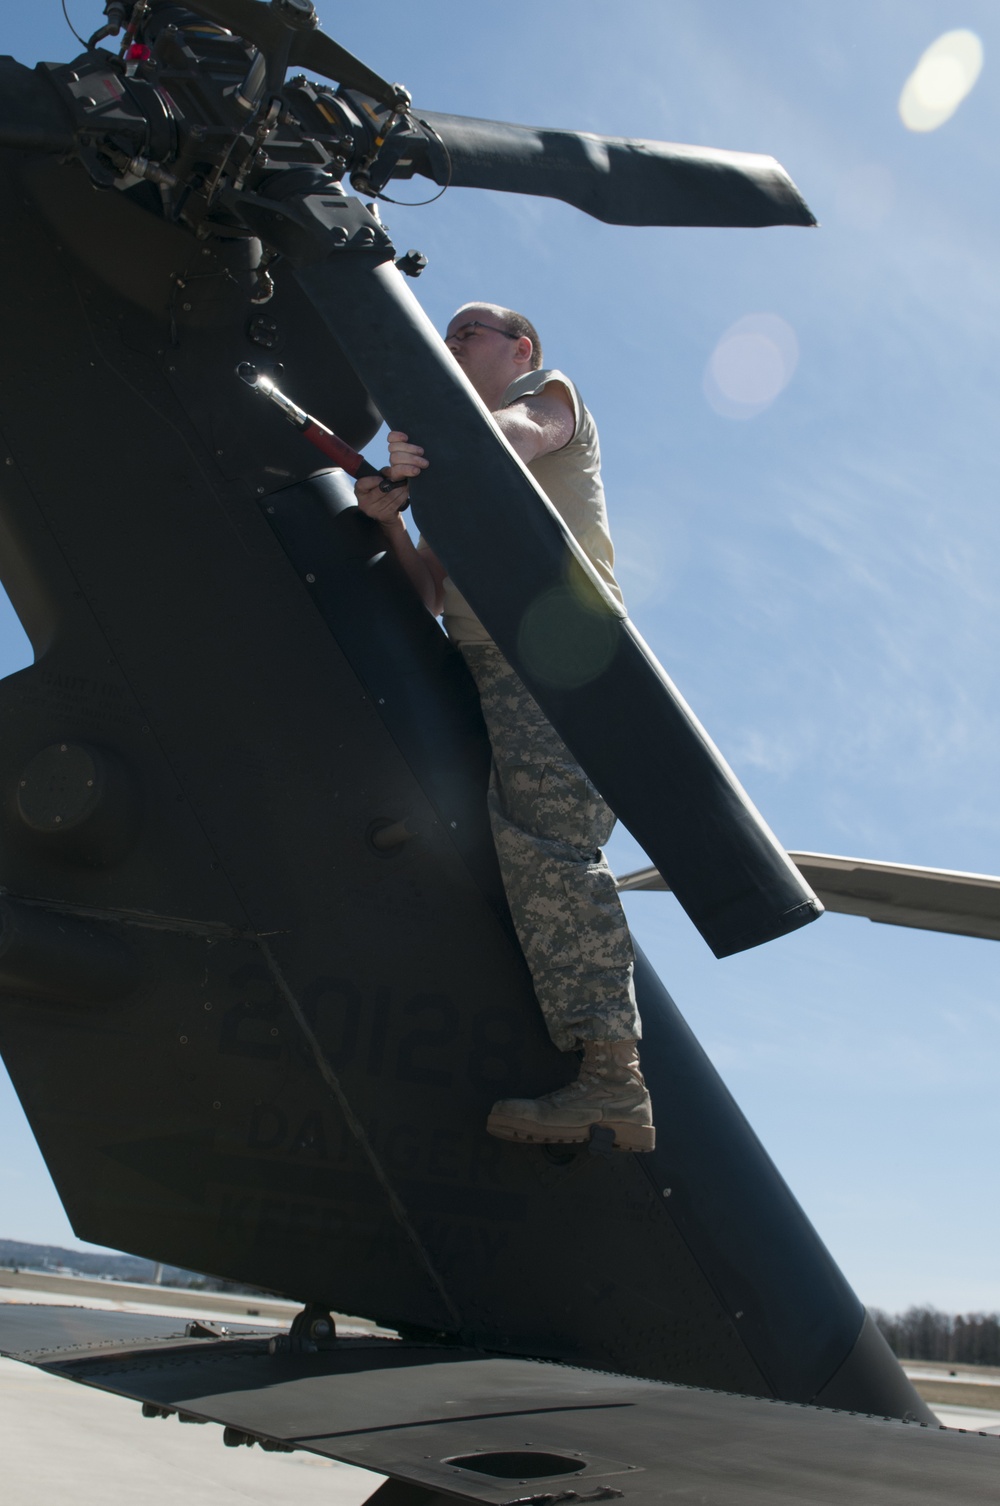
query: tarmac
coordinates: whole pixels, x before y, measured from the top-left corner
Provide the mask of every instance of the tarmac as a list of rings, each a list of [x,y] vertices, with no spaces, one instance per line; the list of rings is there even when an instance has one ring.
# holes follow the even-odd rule
[[[45,1374],[21,1363],[0,1359],[0,1472],[3,1506],[37,1506],[58,1501],[73,1506],[276,1506],[359,1506],[382,1484],[382,1476],[299,1451],[289,1454],[223,1446],[221,1426],[180,1424],[176,1418],[146,1420],[135,1402]],[[39,1273],[0,1271],[0,1301],[76,1305],[120,1311],[153,1312],[267,1326],[286,1331],[297,1307],[274,1299],[188,1292]],[[934,1389],[930,1403],[945,1426],[1000,1435],[1000,1371],[907,1364],[905,1368],[920,1388]],[[337,1318],[338,1331],[386,1332],[361,1319]],[[952,1385],[958,1406],[936,1400]]]
[[[383,1477],[299,1451],[290,1454],[266,1453],[257,1448],[225,1448],[220,1427],[183,1425],[172,1419],[145,1420],[134,1402],[51,1376],[17,1362],[0,1359],[0,1436],[3,1440],[2,1489],[3,1506],[44,1506],[61,1501],[73,1506],[254,1506],[360,1506],[381,1483]]]
[[[361,1506],[385,1477],[301,1451],[287,1454],[224,1446],[220,1426],[180,1424],[176,1419],[144,1419],[136,1402],[43,1373],[26,1364],[0,1358],[0,1500],[8,1506],[218,1506]],[[82,1306],[253,1324],[285,1332],[297,1310],[297,1305],[268,1299],[186,1291],[36,1273],[0,1271],[0,1301]],[[338,1318],[338,1332],[386,1332],[365,1320]]]

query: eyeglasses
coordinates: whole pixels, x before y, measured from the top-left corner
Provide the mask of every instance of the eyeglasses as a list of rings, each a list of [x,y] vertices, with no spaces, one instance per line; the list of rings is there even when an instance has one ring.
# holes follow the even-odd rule
[[[520,336],[495,326],[476,320],[471,320],[461,326],[455,331],[445,337],[446,342],[451,341],[463,342],[469,338],[475,329],[482,329],[501,334],[504,338],[517,341]]]

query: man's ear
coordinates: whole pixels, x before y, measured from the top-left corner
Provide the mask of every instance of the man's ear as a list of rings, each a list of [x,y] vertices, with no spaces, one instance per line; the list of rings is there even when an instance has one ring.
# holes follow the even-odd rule
[[[519,364],[529,365],[533,355],[533,344],[530,338],[522,335],[518,340],[514,348],[514,359]]]

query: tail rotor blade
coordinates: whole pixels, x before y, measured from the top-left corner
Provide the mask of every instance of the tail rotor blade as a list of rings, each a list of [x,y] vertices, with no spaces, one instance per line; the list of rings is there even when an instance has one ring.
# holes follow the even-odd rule
[[[561,199],[605,223],[627,225],[752,227],[782,224],[810,226],[817,222],[790,177],[773,157],[651,141],[602,137],[581,132],[536,128],[446,114],[422,113],[417,119],[431,130],[426,151],[414,159],[413,169],[439,182]]]

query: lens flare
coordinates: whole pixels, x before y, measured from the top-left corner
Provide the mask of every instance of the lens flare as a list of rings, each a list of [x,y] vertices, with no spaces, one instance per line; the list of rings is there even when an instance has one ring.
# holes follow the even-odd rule
[[[903,87],[898,106],[903,124],[911,131],[928,132],[936,129],[950,118],[975,85],[983,66],[984,50],[980,38],[970,30],[960,29],[944,33],[925,51]]]
[[[595,680],[609,667],[617,646],[617,625],[615,615],[593,587],[588,593],[589,599],[579,590],[579,582],[572,580],[546,591],[529,606],[522,620],[518,637],[518,649],[526,669],[544,683],[557,688],[576,688]]]
[[[750,418],[766,409],[787,385],[794,373],[798,360],[798,345],[794,331],[786,321],[774,314],[758,313],[741,318],[722,335],[710,358],[704,375],[703,388],[708,403],[723,416],[735,419]]]

